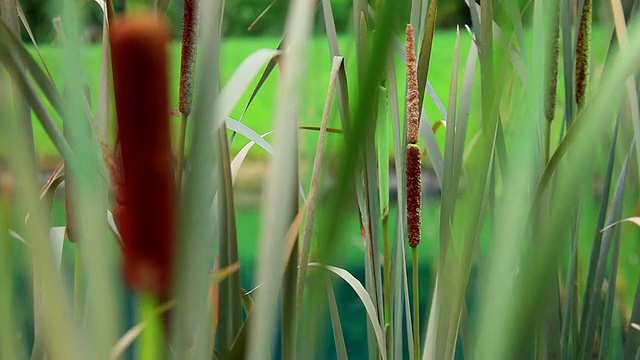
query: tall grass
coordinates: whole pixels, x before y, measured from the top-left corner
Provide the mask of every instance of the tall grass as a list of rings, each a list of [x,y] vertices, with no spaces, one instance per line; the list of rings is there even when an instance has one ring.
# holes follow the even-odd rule
[[[220,81],[219,63],[225,18],[225,1],[185,1],[181,64],[166,64],[166,10],[179,2],[139,2],[128,12],[114,15],[111,2],[100,2],[105,21],[96,111],[86,97],[82,68],[84,19],[75,5],[63,0],[52,6],[52,15],[60,14],[58,41],[63,50],[62,84],[54,84],[45,64],[31,55],[19,38],[19,17],[29,29],[18,0],[0,0],[0,160],[0,359],[174,358],[265,359],[357,358],[392,359],[636,358],[640,352],[640,292],[632,303],[620,293],[633,291],[638,278],[623,278],[623,263],[639,255],[633,244],[639,222],[637,211],[640,117],[636,80],[640,67],[640,25],[637,21],[638,0],[602,2],[614,19],[598,26],[617,35],[598,43],[591,36],[594,8],[593,1],[550,0],[468,2],[472,23],[449,47],[438,45],[438,1],[411,1],[411,14],[400,14],[393,0],[353,1],[353,26],[349,36],[356,52],[340,52],[330,0],[290,2],[282,43],[277,49],[258,49],[240,63],[228,81]],[[248,153],[256,143],[270,154],[261,197],[261,227],[254,265],[240,262],[238,252],[247,243],[237,235],[244,220],[237,214],[234,181]],[[311,54],[306,46],[316,18],[322,18],[331,58],[324,59],[330,71],[325,99],[310,98],[306,92]],[[42,186],[37,171],[32,123],[40,123],[65,161]],[[274,99],[273,131],[262,135],[229,114],[240,104],[247,111],[256,96]],[[431,54],[437,50],[454,54],[447,95],[434,92],[429,69]],[[169,131],[168,66],[181,68],[180,97],[181,132],[173,139]],[[51,227],[53,194],[65,182],[67,230]],[[354,292],[365,315],[352,325],[344,316],[354,305],[338,301],[343,291]],[[345,265],[345,249],[356,244],[362,248],[361,272]],[[301,150],[301,131],[318,132],[313,160]],[[302,119],[310,100],[324,105],[321,119]],[[327,141],[338,140],[342,149],[337,159],[324,156]],[[234,136],[246,137],[250,143],[236,154],[229,151]],[[422,178],[432,167],[439,196],[426,196],[432,186]],[[278,78],[276,94],[258,91],[269,77]],[[437,104],[443,120],[427,118],[425,104]],[[352,343],[345,335],[347,326],[360,328],[360,343]],[[472,37],[466,59],[460,54],[461,37]],[[361,229],[356,241],[344,234],[349,226]],[[330,117],[340,116],[341,129],[329,128]],[[603,62],[593,60],[595,50],[608,50]],[[346,74],[350,56],[356,64],[355,74]],[[237,103],[247,91],[252,91],[247,105]],[[18,285],[28,278],[28,296]],[[73,262],[73,277],[64,269]],[[33,337],[17,336],[33,329]],[[61,117],[64,133],[55,123]]]

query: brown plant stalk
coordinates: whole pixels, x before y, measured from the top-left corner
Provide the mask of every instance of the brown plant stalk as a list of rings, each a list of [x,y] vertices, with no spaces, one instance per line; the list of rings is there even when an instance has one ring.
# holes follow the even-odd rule
[[[592,24],[592,0],[585,0],[579,30],[576,48],[575,80],[576,92],[576,102],[579,110],[584,106],[588,87],[590,67],[591,32]]]
[[[121,162],[121,185],[117,191],[116,198],[123,209],[116,209],[116,218],[121,226],[120,232],[124,244],[125,280],[132,289],[162,293],[170,288],[170,284],[174,231],[174,192],[175,188],[169,127],[168,72],[168,50],[169,32],[162,18],[151,12],[129,14],[116,20],[111,30],[112,61]]]

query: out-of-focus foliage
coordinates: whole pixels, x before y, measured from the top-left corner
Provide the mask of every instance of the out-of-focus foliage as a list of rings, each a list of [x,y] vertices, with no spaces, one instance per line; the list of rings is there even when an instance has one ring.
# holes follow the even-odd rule
[[[290,0],[277,0],[258,22],[249,30],[250,26],[267,7],[271,4],[273,0],[228,0],[226,4],[224,31],[226,36],[252,36],[281,34],[283,29],[284,21]],[[40,0],[22,0],[21,5],[38,41],[53,42],[55,32],[46,5]],[[439,25],[449,27],[458,24],[470,24],[467,7],[463,1],[442,2],[439,11]],[[79,6],[87,21],[87,26],[84,35],[85,40],[92,41],[98,40],[101,33],[102,15],[99,7],[95,1],[78,1]],[[352,0],[334,0],[332,4],[337,31],[344,32],[349,30],[352,22]],[[172,0],[168,13],[172,25],[173,37],[178,39],[181,30],[182,8],[183,0]],[[114,5],[116,12],[122,11],[126,5],[124,0],[114,0]],[[411,2],[399,2],[403,13],[409,14]],[[321,19],[317,18],[315,30],[320,31],[323,25]],[[27,40],[26,31],[22,37]]]

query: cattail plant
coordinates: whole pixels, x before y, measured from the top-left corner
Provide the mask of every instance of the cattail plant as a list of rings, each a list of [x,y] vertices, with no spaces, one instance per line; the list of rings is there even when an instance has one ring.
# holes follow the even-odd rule
[[[585,104],[589,78],[590,58],[591,40],[592,16],[592,0],[585,0],[581,19],[576,47],[575,81],[576,91],[576,104],[580,110]]]
[[[177,170],[177,178],[178,188],[181,189],[182,170],[184,157],[186,130],[188,117],[191,112],[196,52],[197,26],[197,0],[185,0],[183,6],[182,43],[180,77],[179,104],[179,110],[182,116],[178,151],[179,151]]]
[[[559,41],[560,35],[560,1],[557,1],[555,9],[553,11],[551,21],[551,30],[545,43],[546,49],[544,88],[545,89],[544,102],[544,114],[546,121],[544,125],[544,143],[543,145],[544,161],[547,162],[549,158],[550,144],[550,128],[555,114],[557,97],[558,58],[559,60],[560,45]]]
[[[124,209],[118,209],[117,216],[121,226],[120,231],[124,245],[125,279],[130,287],[138,291],[160,294],[167,292],[170,285],[174,231],[174,176],[172,168],[172,155],[169,126],[168,83],[168,30],[162,19],[153,13],[140,12],[118,19],[112,26],[111,35],[112,61],[119,141],[121,154],[121,185],[117,190],[116,198]]]
[[[419,291],[417,247],[421,238],[421,151],[417,143],[420,117],[419,112],[419,97],[415,48],[415,39],[413,26],[409,23],[406,27],[406,48],[407,82],[406,114],[407,120],[407,142],[405,163],[406,175],[407,232],[409,246],[412,248],[413,266],[414,334],[414,356],[418,357],[420,353],[420,341]]]
[[[544,110],[545,117],[548,122],[552,121],[554,117],[556,107],[557,93],[558,59],[559,59],[560,45],[559,41],[560,35],[560,1],[556,1],[556,8],[553,12],[551,22],[551,31],[547,42],[545,72],[545,87]]]

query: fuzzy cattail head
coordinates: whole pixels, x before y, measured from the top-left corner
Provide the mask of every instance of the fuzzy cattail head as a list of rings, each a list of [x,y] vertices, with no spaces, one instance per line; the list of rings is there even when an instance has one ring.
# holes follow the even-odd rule
[[[407,214],[407,222],[408,242],[410,247],[414,247],[418,245],[421,239],[421,197],[422,193],[421,178],[421,161],[420,159],[421,151],[419,146],[414,144],[408,144],[406,150],[406,180]]]
[[[407,24],[406,29],[406,55],[407,77],[406,115],[407,119],[407,139],[409,144],[416,144],[418,141],[418,134],[420,117],[419,102],[419,96],[417,72],[417,61],[415,53],[415,39],[413,26],[411,24]]]
[[[590,61],[591,38],[592,18],[592,0],[585,0],[584,3],[583,12],[580,24],[576,49],[575,79],[576,93],[576,102],[580,110],[583,107],[585,103],[588,86]]]
[[[182,37],[181,68],[180,71],[180,82],[179,109],[182,114],[187,115],[191,113],[193,86],[196,50],[197,28],[197,0],[184,0],[183,16]]]
[[[115,21],[111,30],[112,61],[119,141],[121,148],[121,171],[122,183],[115,200],[127,210],[118,214],[122,239],[124,244],[125,279],[132,289],[159,292],[168,290],[170,283],[174,230],[174,179],[169,128],[168,82],[168,49],[169,33],[164,21],[153,12],[128,15]]]
[[[557,1],[557,8],[553,11],[552,27],[547,47],[545,70],[545,88],[544,111],[546,120],[551,121],[553,120],[555,113],[557,93],[558,62],[560,50],[559,36],[560,34],[560,25],[559,21],[560,17],[560,1]]]

